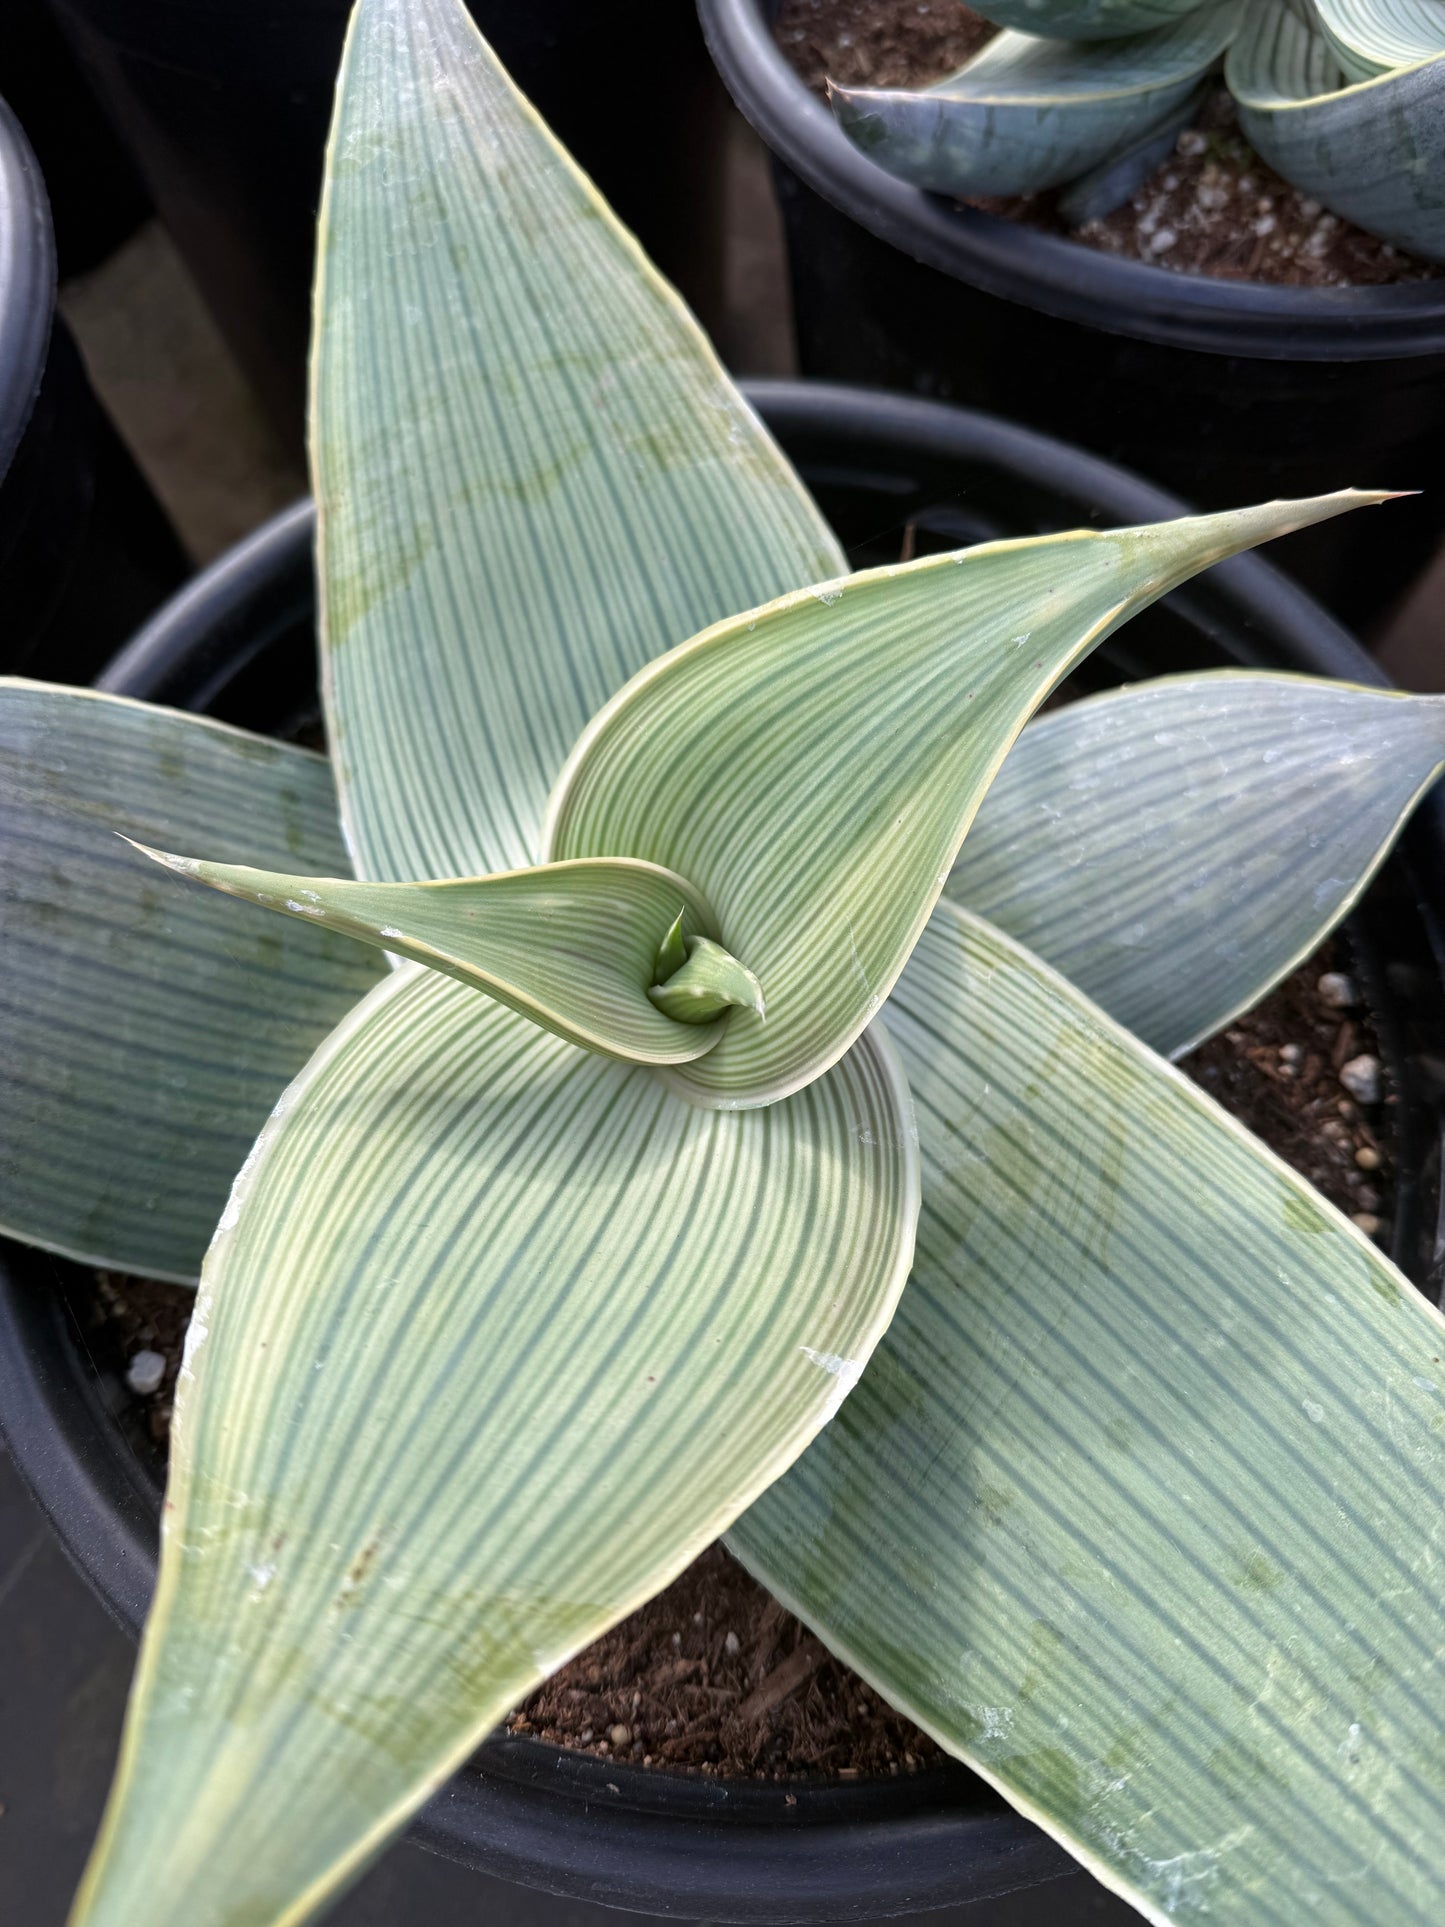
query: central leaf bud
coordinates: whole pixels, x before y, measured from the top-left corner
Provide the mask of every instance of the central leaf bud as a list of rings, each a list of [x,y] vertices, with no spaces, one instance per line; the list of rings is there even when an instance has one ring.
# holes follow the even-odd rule
[[[730,1007],[752,1010],[760,1020],[765,1016],[763,991],[757,977],[719,943],[702,935],[682,935],[683,911],[679,913],[659,946],[648,997],[668,1017],[686,1024],[708,1024]]]

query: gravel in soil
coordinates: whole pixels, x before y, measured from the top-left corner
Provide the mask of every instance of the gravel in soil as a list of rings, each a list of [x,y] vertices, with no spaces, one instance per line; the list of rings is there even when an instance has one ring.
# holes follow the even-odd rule
[[[1209,96],[1195,126],[1181,133],[1175,152],[1129,201],[1105,219],[1069,231],[1056,213],[1056,194],[975,200],[970,204],[1052,233],[1065,234],[1100,251],[1183,272],[1281,285],[1321,287],[1376,285],[1438,278],[1445,269],[1399,251],[1322,208],[1267,167],[1240,134],[1231,98],[1221,86]],[[780,49],[812,90],[824,95],[827,81],[881,87],[926,86],[955,70],[994,33],[993,27],[957,0],[783,0],[774,29]]]
[[[941,1759],[936,1744],[893,1711],[772,1599],[720,1546],[713,1546],[661,1594],[554,1674],[510,1717],[509,1730],[608,1758],[710,1776],[774,1781],[874,1778],[910,1774]],[[1244,1017],[1185,1059],[1181,1067],[1370,1234],[1387,1240],[1393,1187],[1392,1108],[1373,1027],[1350,972],[1346,945],[1334,939]],[[98,1272],[94,1296],[76,1309],[96,1364],[133,1384],[129,1406],[156,1445],[165,1446],[192,1293],[185,1288]],[[134,1392],[137,1364],[154,1353],[163,1359],[160,1385],[149,1395]]]
[[[1180,1067],[1373,1238],[1388,1243],[1394,1179],[1393,1094],[1387,1090],[1374,1028],[1349,968],[1344,944],[1334,939],[1251,1011],[1183,1059]]]
[[[814,92],[825,95],[827,79],[850,85],[901,87],[927,84],[959,68],[996,30],[960,0],[782,0],[774,26],[775,39],[789,61]]]

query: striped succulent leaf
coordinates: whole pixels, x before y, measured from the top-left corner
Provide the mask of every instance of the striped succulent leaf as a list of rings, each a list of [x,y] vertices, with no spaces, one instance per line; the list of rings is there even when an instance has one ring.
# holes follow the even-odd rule
[[[270,875],[215,868],[208,880],[297,906],[273,931],[332,945],[343,927],[446,967],[397,969],[349,1013],[286,1092],[239,1175],[209,1254],[177,1403],[161,1570],[111,1804],[72,1927],[191,1927],[216,1909],[258,1927],[300,1927],[376,1853],[520,1693],[655,1590],[750,1505],[742,1539],[773,1545],[760,1495],[828,1427],[775,1502],[807,1522],[779,1579],[841,1648],[1149,1907],[1154,1864],[1218,1804],[1197,1746],[1254,1624],[1222,1612],[1181,1661],[1151,1613],[1164,1585],[1215,1554],[1219,1438],[1256,1450],[1262,1558],[1297,1556],[1279,1512],[1296,1472],[1265,1377],[1339,1425],[1352,1503],[1377,1471],[1359,1443],[1334,1345],[1371,1371],[1419,1322],[1392,1273],[1262,1152],[1002,934],[935,903],[977,804],[1037,701],[1103,634],[1211,560],[1373,497],[1352,494],[1145,529],[999,545],[849,580],[822,520],[679,306],[501,73],[458,0],[359,0],[346,49],[325,194],[313,404],[328,720],[360,885],[303,850],[229,849],[190,823],[130,826],[138,840],[261,860]],[[1044,1569],[1101,1613],[1090,1551],[1110,1531],[1140,1588],[1129,1612],[1016,1706],[1097,1689],[1058,1766],[1044,1748],[1011,1767],[972,1712],[974,1591],[982,1679],[1007,1674],[1009,1627],[951,1513],[905,1567],[917,1496],[969,1491],[971,1438],[996,1459],[1032,1416],[1009,1400],[1050,1395],[1060,1428],[1112,1373],[1150,1448],[1112,1484],[1084,1457]],[[910,1384],[879,1378],[886,1434],[840,1430],[846,1398],[891,1319],[912,1254],[920,1181],[910,1099],[878,1008],[923,934],[895,1001],[934,1133],[933,1242],[909,1298],[937,1351],[900,1331]],[[1069,1805],[1067,1763],[1124,1744],[1131,1653],[1181,1697],[1183,1743],[1153,1697],[1128,1810]],[[624,1065],[548,1032],[614,1043],[625,1019],[639,1039],[690,1028],[715,1039],[693,1067]],[[1211,1393],[1184,1468],[1151,1452],[1183,1382]],[[1193,1319],[1147,1369],[1128,1325],[1193,1292]],[[1230,1431],[1204,1316],[1245,1352],[1240,1430]],[[1167,1902],[1197,1892],[1214,1835],[1187,1840]],[[1269,1325],[1258,1274],[1268,1258],[1295,1269],[1277,1302],[1290,1350]],[[1297,1795],[1339,1802],[1311,1726]],[[836,1444],[851,1483],[830,1514],[809,1513]],[[1330,1312],[1296,1335],[1296,1301],[1331,1266]],[[1381,1632],[1383,1718],[1393,1718],[1399,1608]],[[1362,1554],[1337,1532],[1341,1610],[1355,1610]],[[1186,1520],[1163,1527],[1162,1480],[1193,1474]],[[568,947],[535,912],[564,872]],[[976,1312],[1002,1379],[970,1384]],[[1272,1900],[1292,1866],[1265,1855],[1256,1887]],[[1224,1308],[1211,1254],[1240,1247]],[[1287,1797],[1259,1828],[1271,1844],[1293,1814]],[[1016,1477],[1029,1500],[1043,1475],[1025,1450]],[[903,1578],[941,1574],[924,1611]],[[1400,1760],[1416,1772],[1415,1728],[1402,1723]],[[753,1006],[699,1027],[729,994]],[[1101,1279],[1075,1323],[1072,1286]],[[255,920],[194,890],[187,904]]]
[[[1175,23],[1182,16],[1210,4],[1212,0],[988,0],[975,11],[997,25],[1033,35],[1076,41],[1114,38],[1153,31]]]
[[[1223,54],[1239,24],[1241,0],[1212,0],[1159,30],[1122,39],[1068,42],[1003,31],[957,72],[925,90],[852,88],[830,85],[829,98],[839,123],[855,144],[886,170],[922,188],[963,197],[1029,194],[1074,180],[1133,144],[1176,113]]]
[[[916,1141],[901,1072],[881,1031],[800,1096],[761,1112],[725,1115],[681,1102],[648,1073],[581,1052],[432,970],[396,971],[341,1025],[288,1092],[239,1178],[206,1265],[178,1393],[160,1571],[108,1814],[73,1927],[193,1927],[197,1921],[302,1922],[367,1861],[530,1686],[667,1582],[776,1476],[835,1412],[888,1323],[910,1263],[918,1196]]]
[[[281,1090],[379,973],[379,962],[328,930],[291,925],[190,892],[157,875],[115,832],[152,840],[195,839],[224,854],[344,870],[331,771],[320,756],[203,719],[88,691],[0,679],[0,995],[4,1008],[4,1075],[0,1079],[0,1230],[91,1263],[187,1282],[194,1279],[235,1173]]]
[[[1362,80],[1394,69],[1414,65],[1445,52],[1445,4],[1440,0],[1311,0],[1312,10],[1349,80]]]
[[[1337,45],[1318,28],[1318,16],[1305,17],[1282,0],[1252,0],[1226,63],[1226,80],[1237,104],[1242,131],[1265,160],[1295,186],[1382,239],[1430,259],[1445,259],[1445,51],[1343,86]],[[1339,18],[1362,16],[1362,8],[1340,9]]]
[[[558,1036],[621,1060],[646,1064],[678,1063],[704,1053],[719,1039],[725,1021],[715,1004],[703,1022],[669,1016],[651,996],[665,940],[672,936],[684,946],[705,940],[722,958],[716,923],[706,903],[685,880],[654,865],[608,859],[551,865],[481,878],[391,884],[282,874],[146,850],[158,863],[194,881],[439,970],[502,1002]],[[755,1010],[760,1000],[756,982],[727,998]],[[686,987],[677,988],[670,1001],[689,1009]]]
[[[1411,811],[1445,764],[1445,700],[1259,671],[1164,678],[1075,703],[1041,717],[1024,731],[986,796],[949,879],[947,895],[1013,934],[1155,1049],[1177,1057],[1229,1022],[1306,957],[1357,902]]]
[[[1103,534],[1086,532],[986,545],[820,585],[714,627],[642,671],[587,728],[564,772],[548,816],[551,859],[628,855],[687,875],[716,912],[727,948],[757,975],[767,998],[767,1021],[739,1010],[708,1054],[665,1074],[699,1101],[728,1105],[772,1102],[836,1062],[885,1001],[944,884],[975,811],[1024,721],[1057,681],[1128,617],[1212,562],[1297,527],[1383,497],[1347,491],[1338,495]]]
[[[459,876],[522,868],[539,860],[542,808],[569,749],[590,716],[643,664],[717,619],[843,569],[845,559],[819,511],[721,367],[705,336],[507,77],[456,0],[361,0],[347,47],[330,150],[320,236],[311,434],[317,499],[327,727],[356,874],[371,879]]]
[[[889,1317],[909,1263],[917,1201],[916,1148],[905,1092],[882,1034],[790,1102],[740,1118],[685,1105],[648,1074],[578,1050],[433,970],[398,972],[334,1033],[281,1103],[233,1193],[210,1257],[178,1405],[162,1570],[113,1799],[75,1922],[195,1922],[215,1899],[255,1922],[305,1919],[385,1840],[525,1686],[660,1585],[759,1492],[839,1406]],[[710,616],[841,565],[808,497],[740,404],[688,321],[508,87],[454,0],[363,0],[353,20],[334,142],[317,408],[327,609],[332,726],[346,758],[365,765],[346,807],[368,873],[476,867],[522,851],[571,731],[627,671]],[[724,972],[697,932],[663,930],[667,987],[717,994]],[[404,284],[440,335],[423,350],[375,293]],[[347,401],[364,397],[379,419],[348,440]],[[316,918],[275,921],[314,940]],[[203,848],[191,825],[163,840]]]
[[[916,1269],[886,1341],[838,1419],[731,1532],[733,1550],[846,1661],[1160,1926],[1197,1913],[1228,1927],[1316,1920],[1324,1927],[1419,1927],[1445,1906],[1437,1821],[1445,1799],[1445,1675],[1438,1602],[1439,1465],[1445,1430],[1445,1322],[1350,1223],[1186,1081],[1010,938],[944,904],[917,949],[885,1018],[902,1051],[918,1109],[925,1186]]]

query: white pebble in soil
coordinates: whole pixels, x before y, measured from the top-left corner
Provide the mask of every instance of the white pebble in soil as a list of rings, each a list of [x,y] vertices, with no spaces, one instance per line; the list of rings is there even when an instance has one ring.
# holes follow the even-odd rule
[[[1359,993],[1354,980],[1346,974],[1338,972],[1326,972],[1319,977],[1317,987],[1320,998],[1329,1007],[1339,1009],[1354,1008],[1359,1002]]]
[[[126,1383],[130,1390],[138,1396],[149,1396],[158,1390],[163,1382],[166,1368],[165,1355],[150,1349],[143,1349],[132,1356],[126,1374]]]
[[[1354,1099],[1362,1104],[1376,1104],[1381,1096],[1380,1066],[1377,1058],[1369,1054],[1362,1054],[1349,1060],[1339,1070],[1339,1081]]]

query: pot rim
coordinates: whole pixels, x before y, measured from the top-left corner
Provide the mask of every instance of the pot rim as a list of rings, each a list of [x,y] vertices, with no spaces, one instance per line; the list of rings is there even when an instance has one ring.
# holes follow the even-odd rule
[[[1445,279],[1377,287],[1296,288],[1186,274],[1100,252],[1065,237],[1043,234],[1003,217],[961,207],[895,178],[857,149],[783,56],[770,31],[776,0],[696,0],[709,50],[734,100],[776,157],[828,202],[884,241],[925,265],[984,292],[1034,308],[1059,319],[1177,349],[1271,360],[1351,361],[1405,358],[1445,352]]]
[[[1075,1872],[1075,1861],[959,1764],[896,1780],[808,1786],[684,1777],[569,1752],[536,1739],[498,1736],[417,1815],[407,1839],[484,1873],[564,1895],[676,1918],[777,1924],[864,1921],[991,1897]],[[59,1259],[0,1243],[0,1424],[18,1468],[81,1574],[132,1638],[141,1624],[154,1578],[159,1485],[131,1452],[81,1361],[62,1296],[52,1284]],[[769,380],[744,383],[746,396],[782,440],[867,449],[872,463],[956,460],[997,467],[1067,499],[1090,503],[1105,524],[1180,514],[1184,504],[1108,462],[984,414],[930,401],[822,383]],[[109,665],[99,688],[198,709],[218,688],[218,640],[236,661],[247,659],[250,629],[281,626],[309,600],[314,510],[304,501],[276,516],[189,583]],[[1237,628],[1306,670],[1384,685],[1389,680],[1333,619],[1267,562],[1245,555],[1210,571],[1210,596],[1227,604]],[[1422,813],[1422,832],[1445,871],[1445,830]]]
[[[57,286],[56,254],[49,204],[37,159],[12,109],[0,98],[0,483],[10,467],[34,408],[45,367]]]

